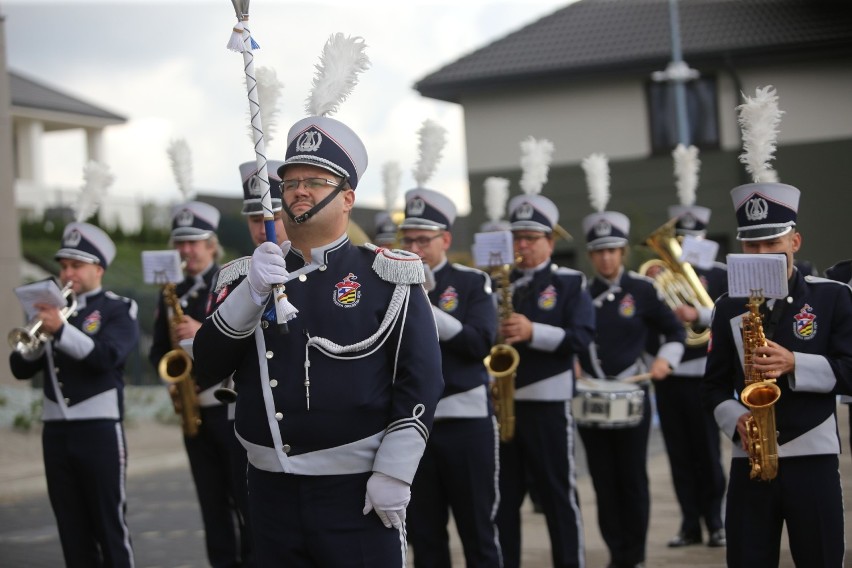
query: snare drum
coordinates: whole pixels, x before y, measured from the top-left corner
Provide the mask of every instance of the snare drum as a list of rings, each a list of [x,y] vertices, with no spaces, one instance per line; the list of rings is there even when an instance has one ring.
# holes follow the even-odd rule
[[[638,384],[620,382],[616,380],[588,379],[584,378],[576,382],[576,391],[572,400],[572,410],[575,421],[578,426],[610,429],[625,428],[638,425],[643,419],[645,392]]]

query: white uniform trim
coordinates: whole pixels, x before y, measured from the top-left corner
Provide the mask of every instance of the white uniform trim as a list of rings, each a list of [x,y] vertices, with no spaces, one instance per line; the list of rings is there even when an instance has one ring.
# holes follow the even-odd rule
[[[246,278],[236,287],[210,317],[218,331],[227,337],[237,339],[243,339],[252,334],[257,327],[266,306],[258,306],[251,298],[250,287]]]
[[[463,327],[462,323],[436,306],[432,305],[432,310],[435,320],[437,326],[438,336],[441,341],[448,341],[457,335],[462,331]]]
[[[827,359],[823,355],[793,352],[795,363],[795,369],[793,374],[790,378],[789,384],[792,390],[799,392],[806,392],[827,393],[831,392],[838,382]]]
[[[435,419],[442,418],[476,418],[488,416],[487,389],[485,385],[479,385],[473,389],[445,397],[439,400],[435,413]]]
[[[93,339],[78,328],[66,323],[63,326],[63,330],[60,339],[54,342],[54,347],[76,360],[82,360],[92,352],[95,346]]]
[[[565,338],[565,330],[561,328],[542,323],[532,322],[532,336],[530,342],[530,348],[547,352],[554,352],[559,346]]]
[[[573,395],[573,371],[568,370],[546,379],[540,380],[517,389],[515,393],[515,400],[565,401],[570,400]]]

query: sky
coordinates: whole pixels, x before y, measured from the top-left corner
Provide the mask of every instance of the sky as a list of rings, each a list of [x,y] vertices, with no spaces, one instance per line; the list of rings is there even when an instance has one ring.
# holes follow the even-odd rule
[[[230,1],[192,0],[160,1],[0,0],[0,14],[6,16],[7,68],[127,118],[127,123],[105,130],[105,160],[115,178],[110,197],[171,204],[183,200],[166,153],[171,140],[185,139],[191,151],[194,193],[242,196],[238,164],[254,159],[241,55],[225,48],[237,16]],[[470,210],[461,106],[422,97],[412,86],[431,72],[569,4],[573,0],[448,0],[342,1],[253,0],[250,4],[250,27],[260,49],[255,52],[255,66],[273,69],[283,85],[276,124],[265,133],[268,158],[283,159],[289,126],[306,115],[305,102],[324,43],[333,32],[364,38],[371,65],[334,117],[352,127],[366,143],[370,162],[357,190],[356,205],[386,208],[381,173],[384,164],[395,160],[404,172],[393,208],[401,208],[405,191],[416,186],[411,172],[418,160],[417,131],[427,118],[447,129],[447,144],[433,177],[426,185],[450,196],[463,216]],[[47,135],[43,148],[48,186],[80,188],[86,156],[83,131]]]

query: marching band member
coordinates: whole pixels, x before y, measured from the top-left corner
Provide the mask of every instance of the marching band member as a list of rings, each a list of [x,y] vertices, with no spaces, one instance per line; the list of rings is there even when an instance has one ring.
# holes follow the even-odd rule
[[[288,244],[262,243],[242,269],[230,275],[220,274],[215,309],[196,336],[195,349],[206,354],[196,364],[201,385],[216,384],[232,373],[237,390],[236,433],[248,453],[249,508],[256,561],[259,566],[302,564],[337,566],[406,566],[405,513],[410,496],[410,486],[431,429],[435,407],[443,388],[438,340],[430,305],[423,288],[422,261],[408,252],[354,246],[345,235],[357,187],[367,165],[367,152],[359,137],[346,125],[325,115],[337,105],[320,104],[323,91],[315,86],[308,117],[295,123],[288,133],[286,159],[279,171]],[[298,312],[283,334],[277,325],[272,287],[286,281],[286,295]],[[363,40],[334,35],[326,45],[325,64],[336,57],[330,51],[343,42],[347,52],[362,50]]]
[[[591,201],[597,211],[583,218],[583,232],[586,238],[588,255],[595,271],[588,289],[595,306],[596,333],[594,341],[580,358],[584,372],[599,379],[613,378],[622,379],[648,372],[654,381],[665,379],[679,362],[683,353],[684,329],[660,296],[651,280],[624,269],[630,223],[623,213],[605,210],[609,195],[609,174],[606,156],[593,154],[582,161],[589,183]],[[643,419],[636,425],[618,428],[600,428],[578,424],[598,504],[598,525],[611,557],[609,567],[618,568],[644,566],[650,509],[650,496],[647,472],[647,450],[651,421],[651,407],[647,383],[641,386],[645,393]],[[651,336],[665,336],[648,369],[642,357]]]
[[[124,366],[139,337],[136,303],[131,299],[120,297],[102,288],[103,274],[116,255],[115,245],[104,231],[90,224],[75,222],[65,226],[60,249],[54,257],[59,261],[61,282],[70,283],[77,300],[76,309],[65,319],[56,307],[41,304],[36,306],[42,325],[41,330],[52,337],[35,352],[25,356],[15,351],[10,355],[10,367],[15,378],[28,379],[40,371],[44,371],[43,432],[42,436],[45,472],[49,497],[56,519],[66,567],[85,568],[103,565],[128,568],[134,565],[133,551],[126,519],[126,490],[127,446],[122,422],[123,416]]]
[[[774,406],[774,433],[778,457],[777,476],[771,480],[751,479],[746,421],[753,414],[739,399],[745,385],[742,321],[746,300],[725,295],[717,300],[711,328],[712,337],[702,389],[703,402],[714,414],[720,429],[733,442],[726,507],[727,563],[730,567],[778,566],[782,528],[786,525],[793,562],[800,566],[842,567],[845,553],[843,499],[839,468],[840,441],[836,416],[836,394],[852,394],[852,289],[834,281],[802,274],[792,262],[803,241],[796,227],[800,190],[779,182],[768,162],[774,152],[774,135],[780,116],[774,89],[766,86],[738,108],[745,141],[743,159],[754,181],[731,190],[742,251],[749,254],[782,253],[787,259],[788,297],[768,300],[760,304],[766,345],[754,348],[752,369],[780,387],[780,396]],[[769,132],[773,137],[770,141],[759,134]]]
[[[845,283],[852,286],[852,259],[839,262],[825,270],[825,277],[829,279]],[[850,441],[850,447],[852,447],[852,397],[844,395],[840,398],[840,402],[846,404],[849,411]]]
[[[207,388],[197,394],[201,424],[196,435],[183,437],[202,516],[208,560],[213,567],[239,567],[242,562],[241,542],[243,530],[243,518],[236,507],[238,496],[236,481],[229,466],[233,445],[231,441],[234,436],[227,414],[227,407],[214,396],[215,388]],[[163,356],[173,348],[172,334],[177,341],[193,339],[206,315],[208,295],[218,269],[219,244],[216,232],[220,216],[219,211],[211,205],[197,201],[190,201],[172,207],[171,244],[179,253],[184,266],[185,279],[174,288],[183,313],[183,319],[171,329],[173,314],[161,293],[154,319],[152,344],[149,353],[149,360],[156,369]],[[169,390],[175,394],[176,386],[170,383]]]
[[[521,257],[511,275],[514,313],[499,324],[506,343],[515,347],[521,357],[516,376],[515,407],[515,435],[512,441],[500,444],[500,500],[497,516],[500,542],[506,568],[519,567],[521,552],[521,524],[520,509],[528,488],[527,475],[532,476],[547,523],[553,567],[580,566],[584,565],[583,530],[576,484],[574,456],[574,426],[570,405],[573,389],[573,370],[575,354],[586,349],[594,333],[594,313],[582,273],[553,265],[554,231],[559,214],[552,201],[538,193],[546,179],[529,175],[522,179],[523,194],[510,199],[508,208],[515,253]],[[526,139],[521,146],[534,163],[548,162],[553,145],[545,140]],[[547,166],[528,170],[541,173]]]
[[[702,518],[708,533],[707,546],[720,547],[726,545],[722,513],[726,482],[722,468],[718,428],[712,415],[701,405],[700,384],[706,365],[706,344],[687,345],[681,362],[667,379],[653,383],[661,429],[666,447],[676,496],[680,506],[682,518],[678,534],[667,544],[671,548],[703,543]],[[694,204],[698,165],[697,148],[679,146],[674,152],[675,171],[681,173],[677,181],[680,204],[669,207],[668,213],[669,219],[676,219],[674,233],[679,236],[705,238],[711,210]],[[712,300],[727,292],[727,271],[724,264],[716,262],[705,269],[693,263],[692,267]],[[712,307],[688,305],[684,303],[675,308],[675,314],[682,323],[709,329]]]
[[[417,253],[433,278],[427,278],[427,288],[438,329],[445,387],[435,413],[435,424],[412,486],[412,498],[408,512],[408,539],[414,550],[414,565],[421,568],[451,565],[447,526],[451,509],[464,551],[466,567],[497,567],[502,563],[494,522],[497,499],[497,432],[488,387],[489,379],[483,361],[494,342],[497,326],[496,311],[491,297],[490,280],[485,272],[449,262],[446,254],[452,243],[452,224],[456,216],[456,208],[450,199],[436,191],[421,188],[425,180],[419,179],[417,188],[406,193],[406,216],[400,226],[402,249]]]

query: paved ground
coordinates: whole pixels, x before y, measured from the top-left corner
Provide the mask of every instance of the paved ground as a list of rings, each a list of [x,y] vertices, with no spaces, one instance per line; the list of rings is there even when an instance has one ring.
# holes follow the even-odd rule
[[[165,425],[149,417],[137,417],[127,425],[129,456],[128,478],[129,522],[136,550],[137,568],[200,568],[205,566],[202,527],[179,431],[178,425]],[[14,431],[6,424],[0,427],[0,566],[37,568],[62,565],[61,551],[46,494],[41,455],[40,434],[36,431],[25,434]],[[668,464],[657,430],[652,433],[648,470],[651,481],[652,508],[647,561],[647,567],[724,567],[724,550],[696,546],[670,550],[664,543],[676,533],[679,523],[679,513],[671,486]],[[544,568],[550,565],[548,540],[543,516],[534,513],[528,503],[524,510],[523,563],[524,568]],[[578,480],[586,532],[587,566],[594,568],[606,566],[608,555],[597,528],[595,500],[589,477],[584,475]],[[852,463],[848,451],[848,410],[842,405],[839,414],[845,454],[840,458],[846,496],[852,494]],[[453,534],[454,563],[463,567],[460,545]],[[852,513],[847,512],[847,541],[852,543]],[[781,567],[793,567],[787,552],[782,555]],[[583,459],[582,453],[578,458],[581,468]]]

